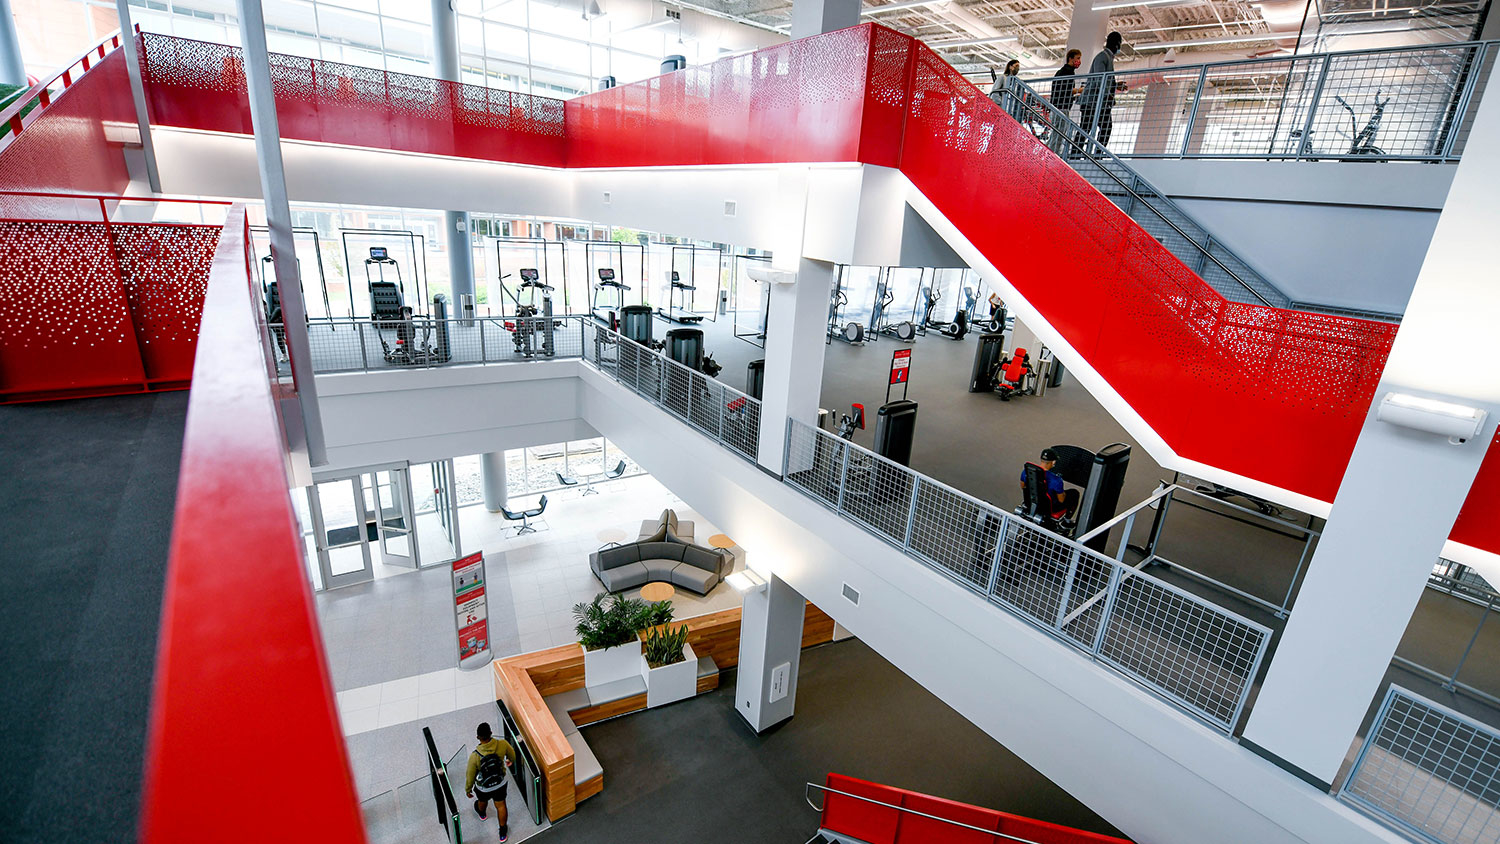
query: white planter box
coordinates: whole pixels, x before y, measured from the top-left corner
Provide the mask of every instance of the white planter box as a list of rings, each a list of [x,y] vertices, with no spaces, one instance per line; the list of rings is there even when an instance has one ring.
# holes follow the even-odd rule
[[[610,648],[592,651],[585,649],[584,653],[585,665],[585,685],[590,688],[641,675],[644,670],[644,662],[641,655],[641,643],[638,638],[624,644]]]
[[[690,644],[684,644],[683,649],[684,660],[676,663],[658,668],[652,668],[642,657],[641,672],[647,683],[647,707],[652,708],[692,697],[696,694],[697,674],[697,659]]]

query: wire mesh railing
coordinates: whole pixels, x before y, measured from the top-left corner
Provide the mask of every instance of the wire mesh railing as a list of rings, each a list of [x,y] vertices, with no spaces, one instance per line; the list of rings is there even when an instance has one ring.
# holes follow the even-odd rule
[[[1477,103],[1483,96],[1500,48],[1500,42],[1489,41],[1269,58],[1027,80],[1064,110],[1100,124],[1094,136],[1123,158],[1235,158],[1268,160],[1455,161],[1463,153]]]
[[[1270,629],[907,468],[813,426],[789,420],[783,470],[784,482],[955,582],[1137,682],[1150,691],[1228,734],[1237,724],[1269,643]]]
[[[1478,721],[1394,684],[1388,691],[1338,798],[1418,840],[1463,844],[1497,841],[1500,831],[1500,730]]]
[[[590,320],[586,330],[586,360],[599,371],[750,462],[758,458],[761,402],[710,377]]]
[[[323,374],[384,371],[576,358],[584,357],[583,324],[590,318],[579,316],[554,316],[549,320],[543,317],[450,319],[441,320],[417,316],[408,321],[359,319],[315,319],[308,322],[309,345],[314,373]],[[280,369],[287,371],[285,343],[280,323],[267,325],[278,351]]]

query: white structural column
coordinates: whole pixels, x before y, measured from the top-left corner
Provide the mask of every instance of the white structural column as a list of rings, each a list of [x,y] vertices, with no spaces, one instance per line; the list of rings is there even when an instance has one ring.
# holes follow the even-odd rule
[[[15,85],[23,88],[27,86],[27,78],[20,47],[10,0],[0,0],[0,84]]]
[[[508,504],[507,476],[504,452],[484,452],[481,457],[481,473],[484,505],[489,512],[497,513]]]
[[[127,64],[127,74],[136,115],[148,185],[153,193],[161,193],[161,183],[150,128],[134,28],[131,22],[129,0],[116,0],[117,13],[121,29],[121,41]],[[0,5],[6,1],[0,0]]]
[[[1105,39],[1109,31],[1109,10],[1096,11],[1089,0],[1080,0],[1074,4],[1067,41],[1067,49],[1079,49],[1083,55],[1083,62],[1078,72],[1088,74],[1093,57],[1104,47]]]
[[[834,275],[834,264],[802,258],[807,213],[808,175],[806,167],[785,167],[778,177],[778,238],[772,245],[772,267],[796,273],[793,284],[771,284],[766,331],[764,381],[759,436],[759,464],[775,473],[781,473],[788,418],[815,425],[820,393],[829,303]]]
[[[1308,572],[1245,731],[1246,740],[1324,783],[1331,783],[1371,702],[1494,435],[1500,404],[1500,331],[1500,286],[1493,284],[1500,253],[1494,197],[1500,193],[1500,103],[1484,102],[1481,107],[1377,391]],[[1480,409],[1489,414],[1478,435],[1459,445],[1443,437],[1377,419],[1377,408],[1390,392]],[[1287,454],[1286,459],[1323,460],[1318,454]],[[1441,352],[1443,365],[1433,366],[1433,353]]]
[[[860,22],[861,0],[794,0],[792,12],[790,37],[794,39],[806,37],[845,28],[856,25]]]
[[[472,315],[463,310],[465,302],[473,299],[475,291],[472,244],[468,211],[444,211],[444,241],[449,261],[452,316],[466,318]],[[459,56],[456,27],[457,23],[451,0],[431,0],[435,65],[438,78],[452,82],[459,83]]]
[[[270,71],[262,6],[260,0],[238,0],[238,6],[247,88],[276,282],[280,299],[293,379],[304,427],[305,445],[310,465],[315,466],[327,463],[324,435],[311,360],[304,300],[294,245],[273,88]]]
[[[1181,108],[1181,89],[1171,82],[1162,79],[1147,86],[1140,118],[1140,125],[1134,145],[1134,154],[1161,154],[1169,152],[1168,146],[1173,136],[1172,126],[1174,117]],[[1172,153],[1179,151],[1173,148]]]
[[[735,696],[735,709],[758,734],[791,717],[794,710],[806,602],[802,595],[780,578],[770,575],[765,586],[744,595]]]

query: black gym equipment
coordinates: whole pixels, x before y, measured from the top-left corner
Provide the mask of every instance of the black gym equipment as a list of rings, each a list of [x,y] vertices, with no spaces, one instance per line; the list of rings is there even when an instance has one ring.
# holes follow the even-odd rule
[[[398,261],[390,257],[387,247],[370,247],[368,257],[364,262],[370,305],[371,318],[378,328],[390,328],[403,319],[406,306],[404,282]],[[387,266],[395,272],[395,282],[386,279]],[[372,264],[376,269],[377,278],[371,274]]]
[[[539,354],[550,358],[554,352],[554,331],[562,326],[561,321],[554,320],[551,294],[555,289],[540,280],[540,274],[537,268],[521,268],[519,272],[521,281],[514,294],[504,288],[502,276],[502,290],[513,299],[516,309],[514,320],[504,322],[504,327],[511,332],[516,354],[529,359]]]
[[[715,378],[722,370],[721,366],[713,360],[712,356],[705,352],[703,330],[695,328],[681,328],[668,331],[666,337],[666,353],[668,357],[691,369]]]
[[[660,349],[661,345],[654,340],[652,311],[649,305],[625,305],[620,312],[620,333],[629,340],[651,349]]]
[[[902,321],[898,323],[890,323],[888,319],[888,310],[895,297],[890,288],[890,268],[883,268],[882,273],[883,278],[877,282],[875,298],[869,325],[871,339],[877,339],[882,334],[892,336],[903,342],[914,342],[916,334],[915,325],[910,321]]]
[[[615,269],[606,267],[597,268],[598,281],[593,285],[593,295],[591,303],[591,311],[594,317],[614,330],[618,330],[619,315],[625,306],[625,293],[632,288],[617,279]]]
[[[505,280],[518,276],[521,269],[530,269],[538,272],[539,280],[555,290],[562,286],[564,311],[568,309],[567,296],[568,264],[565,243],[539,237],[493,236],[497,272],[495,278],[499,280],[500,293],[490,301],[491,307],[497,307],[500,318],[509,318],[507,301],[514,301],[516,292],[506,288]],[[586,285],[588,274],[583,274],[583,280]]]
[[[987,333],[980,335],[972,368],[968,391],[972,393],[993,392],[995,388],[995,374],[1004,356],[1004,335],[999,333]]]
[[[309,321],[326,319],[330,321],[329,330],[337,330],[336,324],[332,323],[333,318],[327,281],[321,253],[320,238],[316,229],[306,228],[292,228],[295,252],[298,237],[302,236],[310,240],[313,248],[313,264],[316,268],[324,307],[324,316],[314,317],[309,309],[305,310]],[[263,258],[260,266],[263,291],[268,284],[274,282],[268,243],[267,253]],[[299,253],[297,257],[299,273],[304,289],[304,304],[306,309],[307,298],[305,294],[306,279],[301,275],[305,265]],[[258,233],[265,233],[269,239],[269,228],[252,226],[250,230],[252,238]],[[351,295],[349,302],[349,319],[354,320],[353,299]]]
[[[753,398],[759,400],[763,398],[764,375],[765,359],[751,360],[747,365],[746,381],[747,387],[746,392]]]
[[[412,288],[402,290],[403,303],[412,305],[415,315],[423,315],[431,297],[427,293],[426,241],[423,236],[407,230],[362,229],[342,229],[340,233],[347,267],[352,277],[355,264],[353,254],[368,253],[370,248],[377,248],[385,253],[385,260],[399,272],[402,284],[410,284]],[[354,306],[351,289],[351,311]],[[351,254],[351,246],[356,248]]]
[[[842,288],[835,288],[830,301],[829,318],[825,341],[826,345],[836,338],[852,345],[863,345],[866,338],[863,326],[857,322],[851,321],[840,327],[838,323],[841,313],[848,302],[847,295]]]
[[[1055,445],[1050,447],[1058,456],[1053,471],[1060,475],[1065,483],[1080,487],[1083,491],[1075,519],[1079,535],[1085,534],[1115,516],[1122,491],[1131,452],[1130,445],[1118,442],[1107,445],[1096,452],[1074,445]],[[1107,532],[1090,540],[1087,545],[1097,551],[1103,552],[1108,537]]]
[[[874,449],[877,454],[903,466],[909,466],[910,462],[918,404],[913,401],[902,399],[885,403],[877,411]]]
[[[837,425],[836,435],[841,439],[852,441],[855,430],[865,430],[865,408],[863,404],[853,403],[850,414],[842,416]]]
[[[1045,468],[1036,463],[1028,462],[1024,465],[1021,479],[1022,495],[1022,504],[1012,511],[1017,515],[1045,529],[1066,537],[1073,537],[1077,527],[1076,514],[1068,512],[1066,506],[1060,504],[1049,494]]]
[[[921,307],[922,309],[920,318],[915,322],[916,332],[925,336],[929,328],[934,327],[941,328],[941,324],[934,326],[932,318],[936,306],[940,299],[940,292],[936,290],[934,286],[929,285],[921,287],[920,292]]]
[[[1013,396],[1024,395],[1036,395],[1038,382],[1037,374],[1031,363],[1030,354],[1025,348],[1018,347],[1007,357],[1003,358],[993,372],[992,391],[998,395],[1002,401],[1009,401]]]
[[[439,293],[434,296],[432,319],[422,318],[422,338],[417,340],[417,320],[409,306],[403,306],[400,320],[395,325],[396,340],[394,347],[388,344],[382,332],[376,332],[382,347],[384,360],[388,363],[399,366],[430,366],[449,362],[452,358],[446,295]]]

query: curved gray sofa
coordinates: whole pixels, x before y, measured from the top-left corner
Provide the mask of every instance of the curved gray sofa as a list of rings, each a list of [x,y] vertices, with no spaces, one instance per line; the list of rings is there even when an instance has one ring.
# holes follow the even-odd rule
[[[658,520],[643,522],[641,536],[637,541],[593,552],[590,556],[590,568],[608,592],[616,592],[654,582],[666,582],[704,596],[716,586],[727,572],[732,557],[716,549],[702,547],[692,543],[693,523],[688,521],[679,522],[672,510],[666,510]]]

